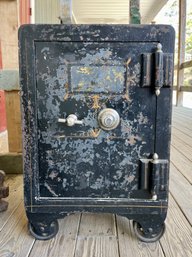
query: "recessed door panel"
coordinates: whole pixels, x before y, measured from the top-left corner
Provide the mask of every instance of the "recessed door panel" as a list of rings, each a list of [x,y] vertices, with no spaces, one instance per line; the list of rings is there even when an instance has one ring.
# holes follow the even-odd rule
[[[41,197],[69,197],[130,198],[133,191],[138,190],[139,160],[143,158],[149,158],[154,151],[155,138],[156,96],[150,87],[141,87],[142,53],[155,53],[157,43],[122,42],[36,42],[36,74],[38,134],[39,164],[39,188]]]

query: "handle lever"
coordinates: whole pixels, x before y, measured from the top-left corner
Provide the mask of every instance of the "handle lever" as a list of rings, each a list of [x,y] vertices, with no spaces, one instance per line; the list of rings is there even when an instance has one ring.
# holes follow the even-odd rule
[[[78,120],[77,116],[74,114],[70,114],[66,119],[60,118],[59,117],[58,122],[62,123],[66,123],[68,127],[69,126],[74,126],[76,124],[82,125],[83,123],[83,121],[82,120]]]

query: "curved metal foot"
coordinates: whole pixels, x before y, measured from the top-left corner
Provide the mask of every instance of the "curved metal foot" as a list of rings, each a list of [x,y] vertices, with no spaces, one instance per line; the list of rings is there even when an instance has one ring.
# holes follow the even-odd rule
[[[52,238],[57,234],[59,227],[59,225],[57,220],[53,221],[49,224],[42,222],[36,223],[35,226],[31,223],[29,221],[28,226],[29,230],[33,237],[34,236],[36,239],[41,240],[48,240]]]
[[[158,229],[149,228],[144,230],[140,224],[138,222],[134,221],[133,222],[133,227],[135,234],[139,240],[140,240],[147,243],[151,243],[156,241],[160,239],[163,235],[165,231],[165,223],[163,223]]]

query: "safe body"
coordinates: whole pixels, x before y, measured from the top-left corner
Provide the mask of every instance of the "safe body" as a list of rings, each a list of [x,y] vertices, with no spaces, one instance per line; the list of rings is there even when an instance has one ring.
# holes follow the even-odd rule
[[[57,225],[56,219],[77,211],[84,212],[97,212],[114,213],[125,216],[137,222],[144,232],[142,236],[148,240],[157,240],[156,236],[160,233],[167,213],[171,120],[174,40],[174,32],[172,27],[164,25],[114,25],[23,25],[19,31],[20,65],[21,99],[22,107],[23,135],[24,187],[26,212],[28,217],[32,234],[41,239],[48,239],[56,234]]]

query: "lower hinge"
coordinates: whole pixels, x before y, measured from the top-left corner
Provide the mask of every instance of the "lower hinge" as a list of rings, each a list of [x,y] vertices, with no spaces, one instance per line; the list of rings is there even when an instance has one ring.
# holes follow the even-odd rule
[[[139,189],[142,190],[146,190],[150,193],[153,200],[157,200],[159,192],[164,191],[166,191],[168,186],[168,164],[169,164],[168,160],[164,159],[159,159],[157,154],[155,152],[152,159],[140,159],[140,173],[139,178],[140,176],[139,183]]]

